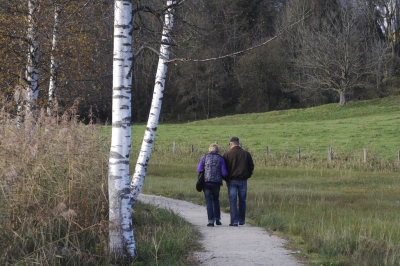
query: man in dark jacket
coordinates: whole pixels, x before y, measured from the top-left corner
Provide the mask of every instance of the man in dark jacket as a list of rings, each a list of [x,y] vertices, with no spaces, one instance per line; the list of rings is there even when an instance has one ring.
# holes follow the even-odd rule
[[[230,203],[230,216],[231,220],[229,225],[232,226],[244,225],[245,223],[246,206],[247,188],[247,179],[252,176],[254,169],[254,163],[250,153],[240,147],[238,137],[232,137],[230,141],[230,150],[224,153],[223,157],[225,161],[228,175],[225,179],[228,189],[228,195]],[[239,204],[237,206],[237,200],[239,200]]]

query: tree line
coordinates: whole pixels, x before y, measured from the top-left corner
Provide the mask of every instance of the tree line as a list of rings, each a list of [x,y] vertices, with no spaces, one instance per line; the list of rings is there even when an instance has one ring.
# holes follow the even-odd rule
[[[323,0],[201,0],[197,1],[185,0],[175,8],[175,25],[171,34],[172,46],[160,120],[170,122],[204,119],[238,113],[257,112],[314,106],[334,102],[344,106],[348,100],[368,99],[393,95],[399,93],[399,0]],[[20,109],[30,109],[31,101],[19,102],[22,96],[16,97],[16,91],[27,84],[32,85],[33,73],[37,74],[37,98],[34,102],[34,109],[52,108],[55,103],[58,110],[69,107],[78,101],[78,113],[82,119],[94,119],[99,122],[111,121],[111,114],[114,1],[36,0],[16,0],[0,2],[0,50],[3,55],[0,59],[0,79],[1,107],[11,114],[18,115]],[[132,1],[133,26],[132,109],[131,122],[146,122],[151,104],[162,36],[164,1],[158,0]],[[37,72],[28,72],[34,62]],[[32,51],[38,52],[32,57]]]

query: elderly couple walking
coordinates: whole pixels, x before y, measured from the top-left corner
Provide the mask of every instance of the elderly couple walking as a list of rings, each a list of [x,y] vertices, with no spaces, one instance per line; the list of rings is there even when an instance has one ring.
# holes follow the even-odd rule
[[[251,154],[245,150],[241,148],[239,138],[233,136],[230,140],[230,149],[221,156],[219,146],[214,143],[210,145],[209,152],[200,159],[197,169],[197,172],[205,171],[205,185],[203,190],[206,203],[208,222],[207,226],[214,226],[214,221],[216,225],[222,225],[221,220],[221,215],[219,197],[220,188],[222,184],[222,180],[226,181],[230,206],[230,222],[229,226],[236,226],[245,224],[247,190],[247,179],[250,178],[254,170],[254,163]]]

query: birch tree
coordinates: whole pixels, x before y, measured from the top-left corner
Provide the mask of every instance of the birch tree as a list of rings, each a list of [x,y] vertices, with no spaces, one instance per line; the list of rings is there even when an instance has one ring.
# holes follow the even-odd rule
[[[27,62],[25,76],[27,82],[26,84],[25,101],[26,115],[30,116],[32,112],[36,107],[36,103],[38,98],[38,82],[39,74],[38,70],[39,56],[39,45],[38,41],[36,37],[36,13],[38,12],[39,8],[38,2],[34,0],[28,0],[28,23],[29,23],[27,35],[28,44],[29,46],[27,56]],[[19,111],[22,111],[22,106],[19,106]]]
[[[135,170],[131,184],[131,198],[132,204],[134,203],[140,193],[146,176],[147,168],[154,142],[160,115],[163,96],[163,92],[165,88],[165,82],[168,66],[168,62],[170,54],[171,42],[172,40],[170,35],[173,27],[174,19],[173,14],[176,1],[167,1],[167,8],[164,16],[164,20],[160,50],[153,95],[152,102],[147,124]]]
[[[386,39],[391,51],[393,57],[397,56],[399,51],[400,19],[400,0],[378,0],[375,5],[376,6],[377,22],[382,32]]]
[[[130,0],[115,0],[114,12],[115,16],[114,21],[114,45],[113,72],[112,125],[112,135],[109,162],[108,184],[109,198],[109,248],[110,256],[119,259],[130,259],[134,258],[136,252],[135,239],[134,241],[131,208],[131,204],[129,188],[129,160],[131,137],[131,91],[132,79],[131,68],[133,55],[131,46],[132,42],[132,5]]]
[[[60,19],[60,15],[61,9],[59,3],[55,2],[54,5],[54,19],[53,34],[51,51],[50,76],[49,86],[48,99],[47,115],[52,115],[54,104],[55,97],[55,93],[57,86],[57,75],[58,61],[56,57],[57,55],[57,43],[59,32]]]

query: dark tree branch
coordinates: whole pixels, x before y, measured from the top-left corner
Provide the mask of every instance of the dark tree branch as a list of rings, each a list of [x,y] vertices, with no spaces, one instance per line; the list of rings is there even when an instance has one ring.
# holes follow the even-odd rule
[[[288,30],[307,18],[311,15],[311,12],[307,13],[304,17],[293,23],[289,25],[277,33],[275,36],[268,40],[258,45],[253,46],[243,50],[232,53],[225,55],[212,58],[200,59],[181,58],[177,58],[168,60],[169,59],[163,58],[169,62],[174,62],[178,61],[187,62],[204,62],[217,60],[229,57],[233,57],[247,52],[258,48],[263,46],[276,39]],[[157,53],[158,55],[162,57],[162,56],[158,51]]]

